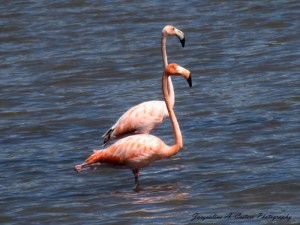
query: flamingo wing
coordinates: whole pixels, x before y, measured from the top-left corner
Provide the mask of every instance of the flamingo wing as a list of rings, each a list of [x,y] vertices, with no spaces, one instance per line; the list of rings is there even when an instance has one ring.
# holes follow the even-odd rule
[[[106,166],[116,166],[114,165],[124,166],[131,169],[146,167],[154,161],[164,158],[162,153],[167,146],[162,140],[152,135],[146,134],[135,135],[126,137],[118,141],[109,147],[103,150],[95,150],[93,154],[85,161],[84,165],[97,163],[110,164]]]
[[[120,138],[128,135],[137,134],[145,134],[149,133],[152,129],[156,128],[159,124],[163,122],[164,119],[168,117],[168,112],[164,101],[148,101],[139,104],[133,107],[123,114],[117,122],[103,135],[104,139],[104,144],[108,143],[111,139]]]

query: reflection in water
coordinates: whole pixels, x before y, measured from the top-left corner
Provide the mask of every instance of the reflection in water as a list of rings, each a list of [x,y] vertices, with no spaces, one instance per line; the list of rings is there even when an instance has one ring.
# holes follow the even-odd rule
[[[177,183],[164,184],[160,185],[150,185],[146,187],[142,187],[137,193],[133,190],[124,192],[115,191],[111,192],[111,195],[120,196],[118,195],[125,196],[134,198],[138,198],[136,203],[147,202],[147,200],[141,200],[140,198],[145,199],[143,198],[148,198],[144,196],[160,193],[168,193],[168,196],[162,196],[163,199],[171,199],[178,194],[182,194],[185,196],[189,196],[188,195],[187,193],[182,193],[182,187],[178,187],[183,184]],[[186,189],[190,189],[190,187],[186,186],[187,187],[183,187],[184,191]]]
[[[156,219],[173,218],[177,216],[172,213],[167,213],[177,209],[178,205],[182,204],[182,202],[188,201],[191,197],[189,192],[191,191],[191,187],[187,186],[182,188],[182,183],[177,182],[175,183],[171,183],[159,185],[150,185],[142,189],[138,192],[116,192],[112,193],[112,196],[117,197],[121,197],[129,200],[131,204],[135,206],[130,209],[124,209],[120,214],[125,217],[140,216],[146,219],[154,220]],[[166,207],[158,207],[162,205]]]
[[[160,193],[163,195],[157,196],[145,197],[141,197],[135,200],[133,203],[141,204],[142,203],[155,203],[170,202],[180,200],[185,200],[191,197],[189,195],[188,193],[167,193],[169,194]]]
[[[175,200],[181,200],[189,198],[189,193],[185,192],[188,187],[178,187],[182,184],[178,183],[173,183],[171,184],[155,185],[146,187],[141,189],[138,193],[134,194],[132,194],[128,193],[129,196],[133,197],[134,200],[133,203],[141,204],[142,203],[154,203],[167,202]],[[152,197],[146,197],[150,195]]]

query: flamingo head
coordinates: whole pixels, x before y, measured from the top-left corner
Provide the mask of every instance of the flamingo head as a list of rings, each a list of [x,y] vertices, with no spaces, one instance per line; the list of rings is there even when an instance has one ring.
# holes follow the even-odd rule
[[[192,79],[190,71],[182,67],[175,63],[172,63],[168,65],[165,69],[165,74],[170,75],[180,75],[184,77],[188,82],[190,87],[192,87]]]
[[[180,41],[182,45],[183,48],[185,44],[185,36],[183,32],[175,27],[171,25],[168,25],[164,27],[162,31],[162,35],[165,36],[176,36]]]

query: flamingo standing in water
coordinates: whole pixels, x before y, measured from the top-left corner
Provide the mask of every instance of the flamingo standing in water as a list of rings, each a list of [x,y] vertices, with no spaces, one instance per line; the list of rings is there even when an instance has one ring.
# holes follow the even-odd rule
[[[113,139],[135,134],[146,134],[159,125],[162,121],[168,117],[168,112],[164,101],[146,101],[135,106],[131,108],[123,114],[115,124],[102,136],[104,145]],[[164,64],[164,69],[168,64],[166,49],[166,42],[167,36],[176,36],[180,41],[184,48],[185,40],[184,33],[178,29],[170,25],[168,25],[163,28],[162,32],[161,45],[163,62]],[[170,97],[172,106],[174,105],[175,99],[174,91],[172,82],[170,76],[168,79],[168,90]]]
[[[182,136],[178,122],[172,106],[172,101],[168,91],[168,77],[172,75],[181,75],[189,82],[190,88],[192,85],[192,81],[190,72],[184,68],[174,63],[172,63],[165,68],[162,80],[162,86],[165,102],[170,118],[174,133],[175,144],[171,146],[166,145],[162,140],[155,136],[148,134],[139,134],[125,137],[103,150],[94,150],[94,154],[87,158],[83,164],[77,165],[74,167],[75,171],[80,172],[86,170],[104,167],[125,168],[131,169],[135,177],[135,189],[137,190],[139,186],[139,182],[138,180],[140,168],[146,167],[154,161],[168,158],[175,155],[183,146]]]

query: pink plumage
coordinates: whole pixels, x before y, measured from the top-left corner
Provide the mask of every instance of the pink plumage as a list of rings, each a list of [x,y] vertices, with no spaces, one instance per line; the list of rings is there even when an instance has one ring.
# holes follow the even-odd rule
[[[103,136],[103,145],[107,144],[110,140],[136,134],[146,134],[156,127],[166,119],[169,115],[164,101],[148,101],[139,104],[131,108],[121,116],[117,122],[109,129],[106,132]],[[166,49],[166,40],[167,36],[175,36],[179,39],[183,47],[185,42],[185,38],[183,32],[171,25],[168,25],[163,28],[162,33],[162,43],[161,41],[162,55],[164,64],[164,68],[168,65]],[[175,101],[173,86],[171,79],[169,76],[168,83],[168,90],[171,100],[171,104],[173,105]]]
[[[104,139],[104,143],[107,143],[109,140],[129,135],[138,134],[145,134],[149,133],[152,129],[156,128],[159,124],[163,122],[164,119],[168,117],[168,112],[164,101],[148,101],[139,104],[133,107],[123,114],[113,127],[104,135],[109,139]]]
[[[98,167],[128,168],[132,170],[145,167],[157,160],[163,159],[161,154],[164,149],[167,149],[167,145],[161,140],[155,136],[148,134],[141,134],[133,136],[129,136],[119,140],[112,145],[103,150],[94,150],[94,154],[91,155],[85,162],[85,164],[90,165],[94,163],[99,163]],[[78,167],[76,171],[82,171],[88,168],[88,167]],[[104,165],[99,165],[102,163]]]
[[[163,76],[163,93],[165,98],[165,102],[170,118],[174,133],[175,144],[171,146],[166,145],[162,140],[155,136],[148,134],[139,134],[126,137],[120,140],[103,150],[95,150],[93,154],[82,164],[76,165],[74,169],[78,172],[90,169],[101,167],[128,168],[133,171],[135,178],[136,188],[138,188],[138,184],[139,170],[157,160],[168,158],[174,155],[182,148],[183,144],[182,137],[179,125],[174,112],[170,97],[168,93],[168,77],[171,75],[181,75],[188,81],[191,87],[191,76],[189,71],[174,63],[168,65],[165,69]]]

